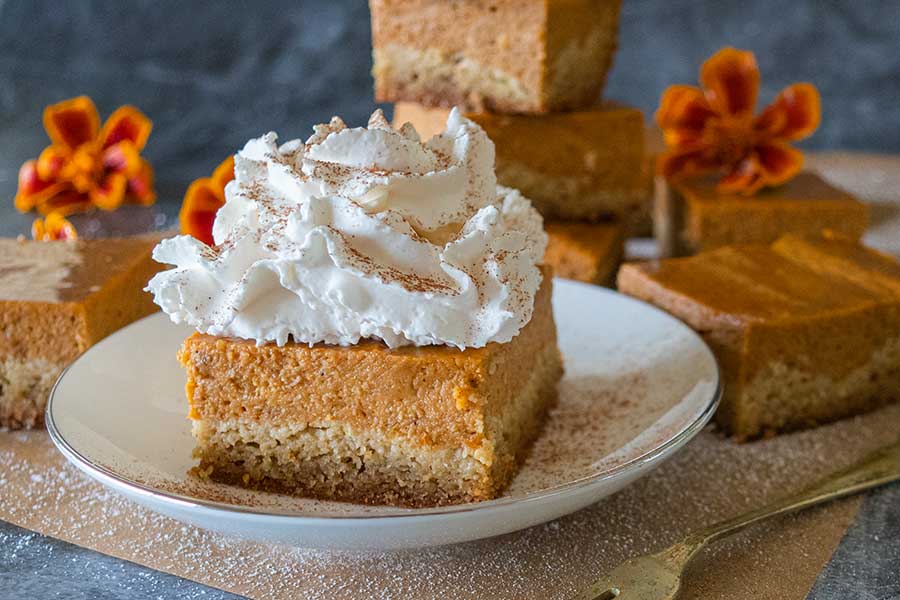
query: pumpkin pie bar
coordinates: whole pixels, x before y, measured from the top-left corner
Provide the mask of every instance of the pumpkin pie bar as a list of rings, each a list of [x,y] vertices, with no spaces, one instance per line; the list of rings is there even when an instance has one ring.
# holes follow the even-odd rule
[[[818,235],[824,230],[830,230],[855,239],[860,239],[868,224],[868,207],[849,193],[831,185],[815,173],[807,171],[800,174],[782,186],[764,189],[750,197],[739,194],[723,194],[716,191],[716,180],[709,178],[696,178],[670,182],[657,178],[654,206],[654,230],[663,256],[682,256],[731,244],[748,243],[770,244],[783,234]]]
[[[652,303],[677,316],[701,334],[717,355],[724,376],[725,394],[715,419],[728,432],[744,439],[836,420],[900,399],[900,262],[841,237],[784,236],[771,245],[730,245],[692,257],[623,265],[617,278],[620,291]]]
[[[608,287],[613,284],[616,272],[624,254],[624,229],[616,223],[549,222],[544,224],[548,237],[548,243],[543,262],[552,268],[555,276]]]
[[[440,346],[391,348],[372,340],[347,347],[299,344],[258,346],[252,341],[196,334],[187,339],[179,356],[188,373],[187,387],[201,472],[208,472],[217,480],[317,497],[364,503],[424,506],[476,501],[495,497],[510,481],[556,398],[556,385],[562,370],[550,302],[550,277],[546,277],[537,298],[533,318],[512,341],[462,350]]]
[[[470,110],[515,113],[543,113],[588,108],[599,98],[617,44],[620,0],[516,0],[447,2],[443,0],[371,0],[375,90],[376,100],[380,102],[414,102],[429,106],[460,106]]]
[[[48,395],[58,376],[76,357],[105,336],[133,321],[155,311],[151,296],[142,290],[146,283],[161,267],[151,259],[151,252],[159,237],[45,242],[0,239],[0,385],[0,427],[16,429],[41,425]]]
[[[495,144],[497,178],[500,183],[520,190],[547,219],[593,221],[615,219],[625,224],[630,233],[649,232],[652,189],[651,168],[645,152],[645,133],[643,115],[639,110],[612,104],[603,104],[586,110],[537,116],[468,112],[465,116],[480,125]],[[398,126],[410,121],[424,136],[440,130],[450,110],[439,108],[426,108],[412,103],[396,103],[393,123]]]
[[[179,355],[188,373],[187,389],[200,475],[255,488],[273,489],[325,499],[380,504],[427,506],[484,500],[497,496],[511,480],[554,401],[562,369],[551,305],[551,272],[540,265],[547,242],[540,215],[518,191],[497,185],[493,167],[493,146],[482,128],[453,110],[442,133],[424,141],[410,125],[394,130],[378,110],[365,127],[350,128],[337,118],[316,128],[310,139],[278,144],[273,133],[248,143],[235,157],[235,181],[226,188],[226,202],[216,215],[212,248],[186,235],[162,242],[153,256],[176,267],[160,274],[148,284],[162,308],[176,321],[193,324],[198,333],[187,339]]]

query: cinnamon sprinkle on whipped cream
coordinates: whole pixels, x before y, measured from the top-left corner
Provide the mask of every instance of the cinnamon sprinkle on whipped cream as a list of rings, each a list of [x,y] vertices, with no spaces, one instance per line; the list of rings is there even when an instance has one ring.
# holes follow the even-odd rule
[[[364,128],[348,128],[339,117],[316,127],[308,141],[294,140],[279,146],[274,132],[248,142],[235,158],[235,179],[226,187],[226,204],[218,211],[213,228],[214,248],[186,235],[162,241],[153,252],[155,260],[175,267],[156,275],[147,285],[157,303],[174,322],[192,324],[199,332],[265,342],[352,345],[367,337],[383,340],[388,346],[443,344],[462,349],[511,340],[530,319],[541,275],[537,266],[547,245],[540,215],[518,191],[496,185],[493,145],[481,127],[452,110],[444,132],[424,142],[408,122],[395,131],[378,109]]]

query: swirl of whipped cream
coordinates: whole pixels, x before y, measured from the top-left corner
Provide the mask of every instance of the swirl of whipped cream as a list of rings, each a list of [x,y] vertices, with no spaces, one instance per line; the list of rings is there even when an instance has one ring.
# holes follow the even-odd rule
[[[540,216],[518,191],[496,185],[493,144],[482,129],[453,110],[444,131],[424,143],[410,123],[395,131],[378,110],[371,116],[367,128],[349,128],[336,116],[328,125],[318,125],[306,143],[296,140],[277,146],[274,132],[248,142],[236,156],[235,180],[226,187],[226,204],[217,213],[212,234],[217,245],[210,248],[189,235],[163,240],[154,251],[155,260],[176,267],[158,274],[147,284],[157,304],[177,323],[187,323],[204,333],[285,344],[290,338],[299,343],[353,345],[363,338],[382,339],[388,346],[444,344],[462,349],[511,340],[530,319],[541,275],[537,266],[547,245]]]

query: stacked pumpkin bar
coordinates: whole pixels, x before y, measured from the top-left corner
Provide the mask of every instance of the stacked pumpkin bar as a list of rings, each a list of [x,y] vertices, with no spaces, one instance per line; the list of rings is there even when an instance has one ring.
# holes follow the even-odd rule
[[[440,0],[371,0],[376,101],[394,103],[394,126],[410,121],[423,136],[441,132],[451,107],[458,106],[486,131],[495,144],[498,183],[519,189],[544,216],[550,240],[545,260],[559,276],[608,285],[621,258],[625,234],[649,231],[652,180],[644,143],[644,120],[641,111],[599,99],[616,48],[620,0],[548,0],[541,2],[518,0],[447,2]]]

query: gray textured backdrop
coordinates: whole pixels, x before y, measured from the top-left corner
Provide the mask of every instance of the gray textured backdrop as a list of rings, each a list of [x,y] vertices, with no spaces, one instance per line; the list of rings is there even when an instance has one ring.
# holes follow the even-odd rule
[[[209,172],[221,158],[251,137],[275,128],[286,138],[307,135],[312,124],[338,113],[359,124],[372,108],[368,16],[364,0],[261,0],[253,2],[151,0],[0,0],[0,236],[25,233],[34,215],[18,215],[11,209],[17,167],[47,144],[39,121],[43,105],[77,94],[91,94],[105,115],[121,103],[137,103],[155,120],[155,129],[146,152],[157,168],[160,207],[172,219],[188,181]],[[698,64],[720,46],[729,44],[757,51],[764,77],[764,100],[795,79],[812,79],[823,91],[825,121],[808,147],[900,152],[900,0],[624,0],[620,51],[607,94],[652,112],[662,88],[673,82],[695,81]],[[45,597],[88,598],[202,597],[223,598],[230,596],[0,524],[0,598]],[[843,597],[900,598],[892,566],[900,559],[897,538],[880,533],[897,531],[895,516],[872,503],[851,531],[810,596],[822,600]],[[152,211],[120,211],[115,213],[137,230],[153,225]],[[880,495],[884,507],[896,505],[897,488]],[[879,544],[877,556],[870,555],[873,542]]]
[[[92,95],[105,115],[118,104],[134,102],[156,121],[147,153],[156,167],[161,199],[179,200],[187,181],[209,172],[218,161],[249,138],[275,128],[286,138],[308,135],[312,124],[339,113],[353,123],[361,123],[372,108],[368,9],[363,0],[262,0],[254,2],[196,1],[0,0],[0,198],[13,196],[18,164],[38,153],[46,141],[39,122],[43,105],[80,93]],[[609,84],[607,95],[652,111],[664,86],[674,82],[694,82],[700,61],[725,43],[757,51],[764,78],[763,99],[768,99],[783,86],[797,79],[812,79],[823,91],[825,119],[808,147],[900,152],[900,3],[896,0],[835,1],[819,0],[624,0],[620,51]]]

